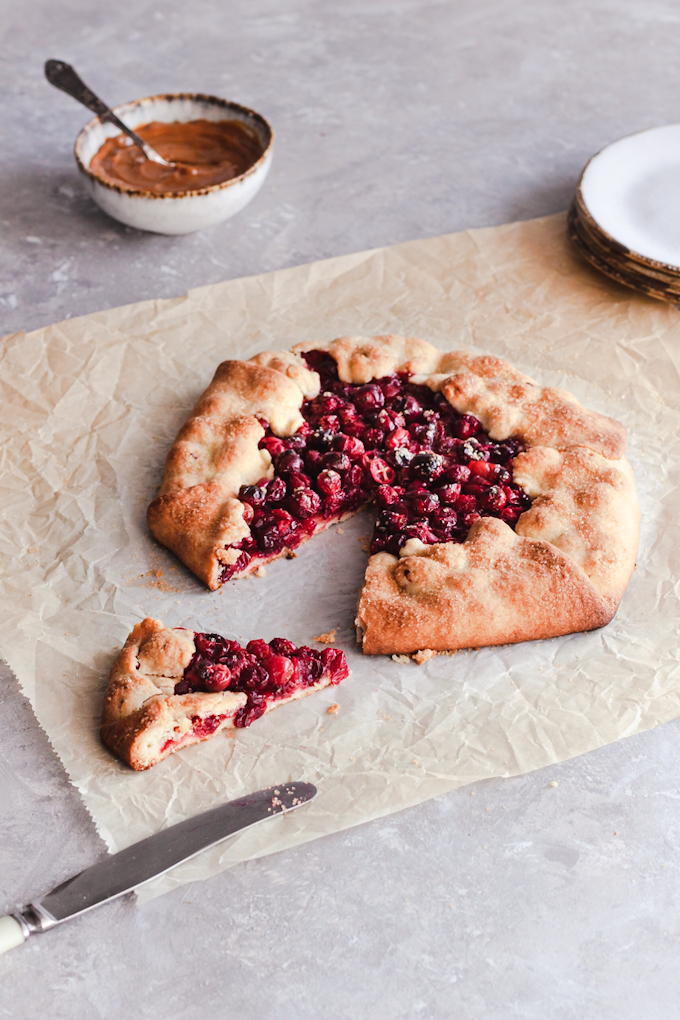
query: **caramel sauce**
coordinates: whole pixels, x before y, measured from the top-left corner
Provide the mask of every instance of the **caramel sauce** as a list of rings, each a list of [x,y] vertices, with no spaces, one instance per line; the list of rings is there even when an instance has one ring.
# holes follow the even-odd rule
[[[92,159],[89,168],[92,173],[111,184],[157,193],[172,193],[199,190],[233,179],[248,170],[262,156],[263,148],[254,130],[237,120],[211,121],[201,119],[188,122],[163,123],[154,121],[135,129],[144,141],[149,143],[163,158],[176,164],[174,167],[164,166],[146,158],[140,149],[124,133],[107,139]]]

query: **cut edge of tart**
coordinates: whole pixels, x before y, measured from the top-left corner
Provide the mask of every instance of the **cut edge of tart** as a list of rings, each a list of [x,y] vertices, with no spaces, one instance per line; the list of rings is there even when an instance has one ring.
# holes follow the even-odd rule
[[[504,360],[461,351],[445,353],[420,339],[391,336],[342,338],[326,343],[299,344],[289,352],[265,352],[246,362],[223,362],[170,449],[160,493],[147,512],[151,532],[214,590],[228,579],[242,577],[292,550],[319,531],[375,500],[379,514],[356,619],[365,653],[409,653],[425,647],[440,651],[548,637],[603,626],[614,614],[633,570],[638,541],[639,515],[633,475],[625,458],[625,428],[614,420],[582,406],[565,390],[539,386]]]
[[[220,635],[166,627],[158,620],[147,618],[135,625],[113,665],[105,697],[100,734],[103,743],[135,771],[147,769],[176,751],[209,738],[224,729],[243,728],[276,707],[342,681],[350,674],[344,654],[339,648],[318,650],[296,645],[286,639],[254,640],[245,647]]]

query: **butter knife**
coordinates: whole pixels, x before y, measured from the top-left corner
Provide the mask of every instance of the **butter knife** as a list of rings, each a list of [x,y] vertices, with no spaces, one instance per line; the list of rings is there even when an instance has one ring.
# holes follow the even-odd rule
[[[301,782],[289,782],[239,798],[161,831],[92,866],[58,886],[44,897],[11,914],[0,918],[0,954],[22,944],[31,935],[43,932],[104,903],[130,892],[232,835],[261,821],[289,811],[310,801],[318,792],[313,784]]]

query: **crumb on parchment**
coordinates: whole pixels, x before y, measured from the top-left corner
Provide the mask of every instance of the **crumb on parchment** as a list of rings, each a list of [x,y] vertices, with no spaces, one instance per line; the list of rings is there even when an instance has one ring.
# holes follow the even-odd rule
[[[266,576],[266,567],[260,564],[254,572],[254,576],[261,577]]]
[[[440,653],[431,649],[423,649],[411,655],[405,654],[393,654],[391,657],[393,661],[400,663],[405,664],[415,661],[418,665],[422,665],[439,654],[456,654],[454,653]]]
[[[362,550],[365,552],[370,552],[370,538],[367,534],[359,538],[358,541]]]
[[[334,644],[336,640],[336,629],[332,629],[326,633],[322,633],[314,637],[313,640],[326,644]]]
[[[138,576],[142,580],[147,579],[144,583],[144,587],[155,589],[162,592],[174,592],[181,593],[183,589],[167,582],[163,577],[163,570],[153,568]]]
[[[332,703],[327,709],[327,714],[337,714],[340,707],[338,703]]]

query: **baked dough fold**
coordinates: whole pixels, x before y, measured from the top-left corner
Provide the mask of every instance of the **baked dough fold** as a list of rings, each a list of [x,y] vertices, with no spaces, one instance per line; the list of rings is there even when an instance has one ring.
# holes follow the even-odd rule
[[[145,770],[177,749],[206,739],[200,728],[201,722],[218,718],[220,723],[210,730],[210,735],[220,729],[232,727],[235,714],[247,701],[246,694],[229,692],[174,695],[174,689],[195,651],[193,633],[183,629],[168,629],[158,620],[147,618],[134,626],[112,667],[110,681],[105,695],[100,735],[103,743],[119,757],[137,771]]]

